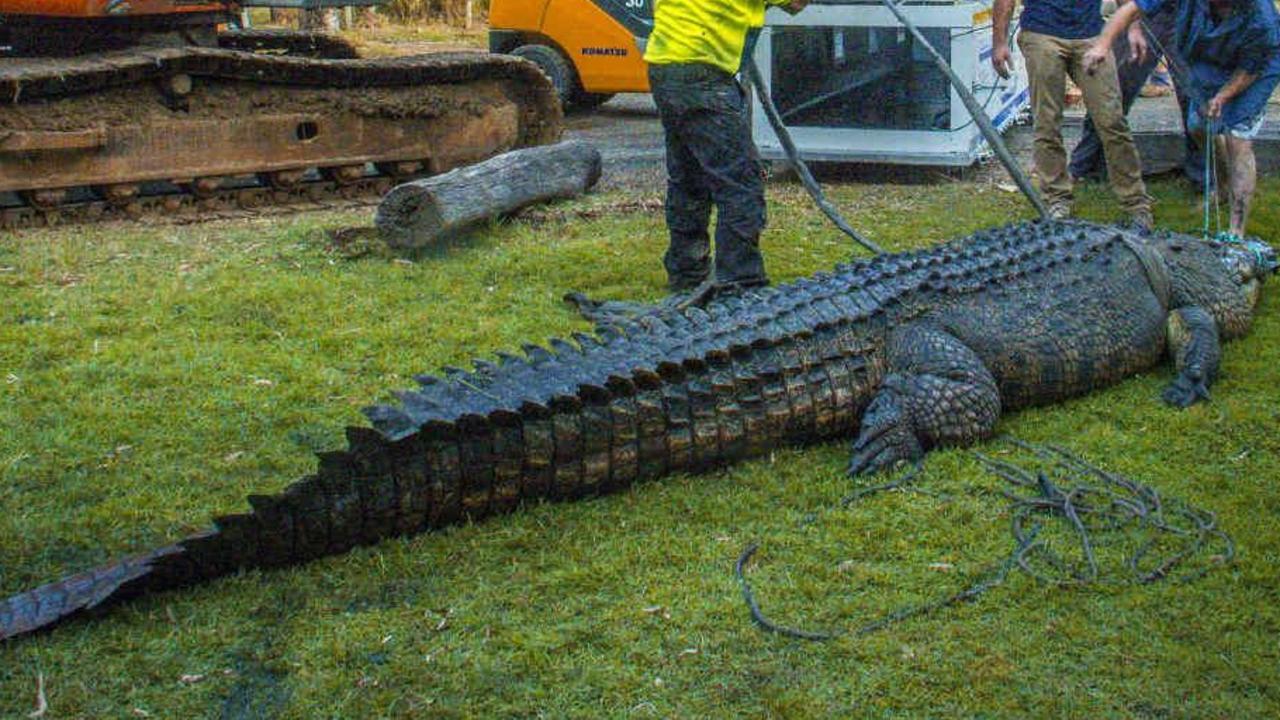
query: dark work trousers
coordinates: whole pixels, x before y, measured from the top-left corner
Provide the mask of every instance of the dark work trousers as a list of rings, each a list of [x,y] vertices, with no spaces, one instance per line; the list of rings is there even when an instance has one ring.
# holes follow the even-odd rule
[[[1175,47],[1175,12],[1163,12],[1145,20],[1152,33],[1148,35],[1150,50],[1143,62],[1134,62],[1130,57],[1130,49],[1127,36],[1123,34],[1118,38],[1113,48],[1117,63],[1123,111],[1127,114],[1161,58],[1161,47],[1171,50]],[[1100,140],[1091,120],[1086,117],[1080,140],[1071,154],[1069,172],[1074,177],[1106,178],[1106,168]],[[1198,146],[1186,131],[1188,100],[1182,87],[1174,86],[1180,111],[1180,120],[1184,133],[1184,154],[1183,174],[1198,186],[1203,183],[1203,159]],[[1151,34],[1159,44],[1151,41]]]
[[[768,283],[758,242],[766,220],[764,185],[750,133],[744,90],[733,75],[711,65],[692,63],[649,66],[651,89],[664,128],[668,184],[665,208],[670,244],[663,260],[672,290],[690,289],[706,279],[710,270],[709,223],[713,203],[717,210],[714,271],[717,284],[754,285]]]

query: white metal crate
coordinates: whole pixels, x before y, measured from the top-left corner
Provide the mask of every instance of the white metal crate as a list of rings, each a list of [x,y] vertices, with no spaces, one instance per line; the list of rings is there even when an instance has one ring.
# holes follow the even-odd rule
[[[958,166],[969,166],[986,152],[985,140],[943,73],[887,8],[875,0],[819,0],[794,16],[770,9],[754,57],[804,160]],[[991,67],[991,11],[988,2],[904,3],[903,10],[950,63],[961,80],[968,84],[998,129],[1006,128],[1029,102],[1026,78],[1015,42],[1011,43],[1016,71],[1008,81],[999,78]],[[782,147],[756,99],[752,122],[755,141],[765,159],[784,159]]]

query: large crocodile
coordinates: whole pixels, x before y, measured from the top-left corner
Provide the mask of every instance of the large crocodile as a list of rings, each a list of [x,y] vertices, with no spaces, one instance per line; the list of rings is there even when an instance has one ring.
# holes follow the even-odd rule
[[[527,345],[523,357],[499,354],[496,362],[477,361],[474,371],[446,369],[444,378],[422,377],[420,390],[401,394],[399,405],[370,408],[373,428],[349,428],[349,449],[321,455],[317,472],[273,496],[250,496],[251,513],[219,518],[207,533],[0,601],[0,638],[26,633],[112,599],[224,575],[241,568],[284,565],[515,508],[524,500],[574,498],[605,493],[674,471],[695,471],[767,452],[778,445],[855,436],[850,472],[866,474],[921,455],[934,446],[971,444],[990,435],[1002,411],[1060,400],[1107,385],[1173,356],[1177,374],[1163,398],[1180,407],[1207,396],[1220,359],[1219,342],[1247,332],[1263,278],[1277,268],[1275,253],[1262,243],[1224,245],[1167,233],[1144,239],[1110,227],[1081,223],[1044,223],[1009,226],[936,247],[846,265],[790,284],[718,299],[705,307],[654,314],[544,347]]]

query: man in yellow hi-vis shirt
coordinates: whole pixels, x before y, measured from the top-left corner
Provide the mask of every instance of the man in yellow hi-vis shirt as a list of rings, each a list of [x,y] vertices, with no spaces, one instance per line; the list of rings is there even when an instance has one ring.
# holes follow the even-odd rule
[[[766,6],[778,6],[794,13],[802,9],[809,0],[655,0],[655,25],[645,52],[652,92],[664,127],[668,176],[666,216],[671,242],[663,260],[672,292],[688,291],[704,281],[711,270],[708,228],[712,204],[718,209],[714,277],[717,285],[726,288],[765,285],[768,281],[758,243],[765,224],[764,184],[755,156],[746,113],[745,92],[737,78],[751,39],[763,24]]]

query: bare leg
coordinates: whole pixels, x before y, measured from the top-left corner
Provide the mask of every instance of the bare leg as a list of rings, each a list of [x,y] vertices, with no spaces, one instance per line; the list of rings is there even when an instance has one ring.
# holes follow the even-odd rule
[[[1216,181],[1217,197],[1222,204],[1229,205],[1231,201],[1231,186],[1232,170],[1227,139],[1221,135],[1214,135],[1215,144],[1213,148],[1215,164],[1214,170]]]
[[[1213,138],[1214,144],[1213,148],[1214,164],[1208,186],[1203,189],[1207,192],[1211,186],[1215,193],[1218,202],[1230,205],[1231,197],[1229,189],[1231,175],[1231,163],[1228,157],[1228,147],[1226,138],[1216,134]],[[1208,152],[1207,142],[1207,135],[1203,128],[1187,131],[1203,154]],[[1204,168],[1202,159],[1199,171],[1202,181]]]
[[[1252,197],[1256,188],[1256,159],[1251,140],[1227,136],[1226,141],[1227,153],[1230,163],[1230,231],[1238,237],[1244,237]]]

